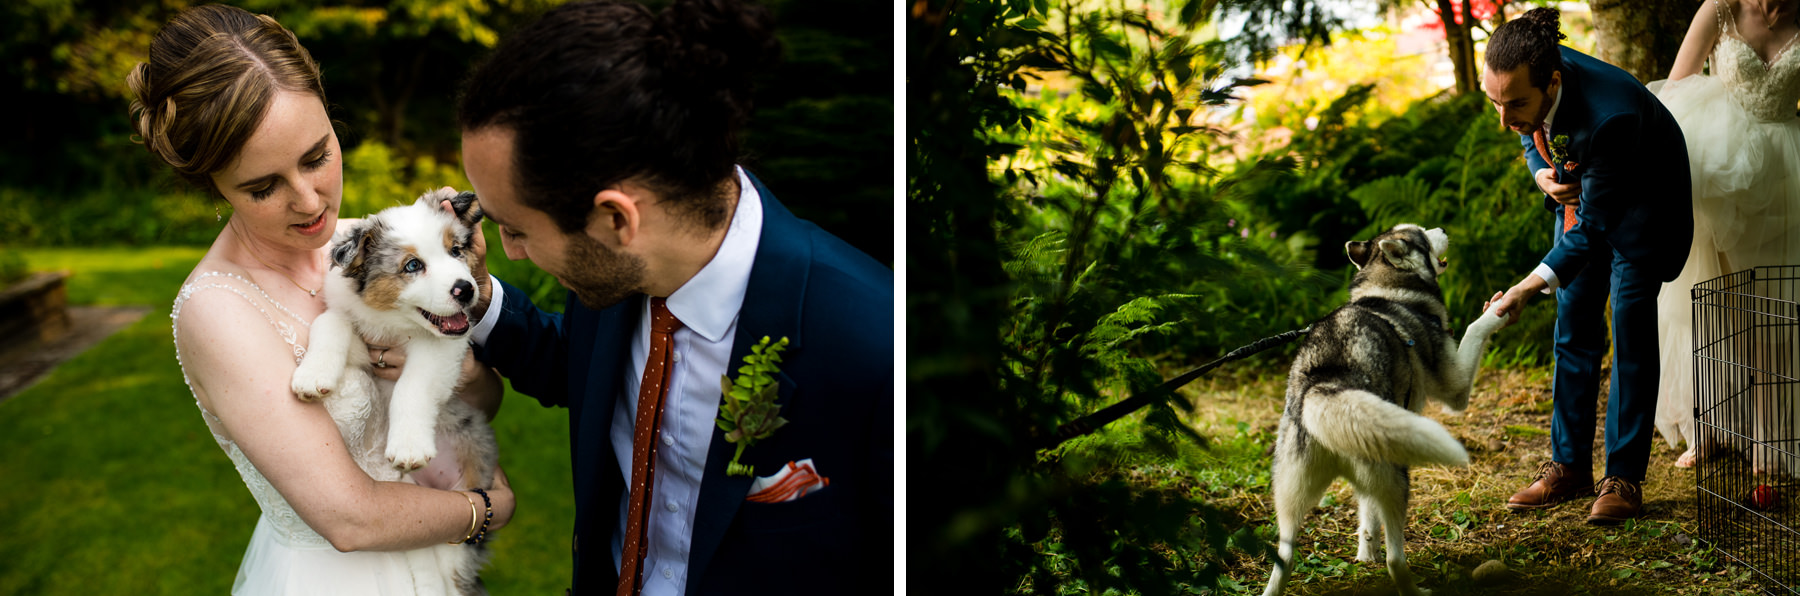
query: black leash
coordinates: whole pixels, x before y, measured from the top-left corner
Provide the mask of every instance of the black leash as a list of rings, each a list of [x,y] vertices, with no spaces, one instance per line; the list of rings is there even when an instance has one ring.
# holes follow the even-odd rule
[[[1147,392],[1132,396],[1074,421],[1059,426],[1056,432],[1039,440],[1035,450],[1051,449],[1070,439],[1091,433],[1120,418],[1147,405],[1165,398],[1181,387],[1225,363],[1247,357],[1289,342],[1309,333],[1311,329],[1310,325],[1304,328],[1289,331],[1242,346],[1211,362],[1177,376]]]

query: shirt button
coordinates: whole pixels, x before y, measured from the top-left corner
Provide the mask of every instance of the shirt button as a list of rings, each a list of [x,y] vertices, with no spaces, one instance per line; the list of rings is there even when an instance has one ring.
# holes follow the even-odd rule
[[[672,435],[664,434],[663,439],[664,444],[670,446],[674,445],[675,441]]]
[[[672,579],[672,569],[664,568],[663,575],[667,578]]]
[[[671,512],[675,512],[677,509],[677,505],[672,501],[666,503],[666,509]]]
[[[681,362],[682,358],[679,352],[675,352],[671,354],[671,358],[673,362]]]

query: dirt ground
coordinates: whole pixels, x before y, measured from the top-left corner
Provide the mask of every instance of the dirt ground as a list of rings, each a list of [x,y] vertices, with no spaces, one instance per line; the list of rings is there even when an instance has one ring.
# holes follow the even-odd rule
[[[1539,465],[1549,459],[1550,374],[1547,369],[1483,371],[1467,411],[1449,415],[1433,404],[1426,412],[1462,440],[1472,457],[1469,468],[1414,468],[1406,552],[1423,586],[1439,594],[1732,594],[1760,592],[1759,576],[1697,542],[1695,471],[1673,466],[1679,453],[1657,436],[1644,488],[1645,517],[1620,526],[1604,527],[1584,523],[1592,498],[1566,502],[1546,510],[1516,514],[1503,507],[1508,496],[1531,482]],[[1288,588],[1288,594],[1395,594],[1383,563],[1355,563],[1356,505],[1349,485],[1340,479],[1305,523],[1298,551],[1302,562]],[[1220,379],[1195,384],[1196,411],[1191,420],[1199,427],[1226,428],[1238,420],[1273,435],[1281,411],[1284,375],[1252,379]],[[1272,499],[1264,490],[1214,504],[1238,513],[1268,541],[1273,537]],[[1242,556],[1228,563],[1227,574],[1249,593],[1260,593],[1271,565],[1265,556]],[[1605,393],[1602,386],[1594,457],[1596,478],[1602,475]],[[1478,565],[1496,559],[1508,568],[1495,576],[1470,577]],[[1788,546],[1788,552],[1800,552],[1798,544]]]

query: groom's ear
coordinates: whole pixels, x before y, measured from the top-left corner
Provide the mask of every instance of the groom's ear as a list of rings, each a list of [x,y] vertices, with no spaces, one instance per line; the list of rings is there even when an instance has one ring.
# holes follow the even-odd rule
[[[612,249],[623,249],[639,239],[643,223],[645,195],[633,192],[626,187],[613,187],[601,191],[593,197],[594,205],[590,213],[586,231],[591,238]]]

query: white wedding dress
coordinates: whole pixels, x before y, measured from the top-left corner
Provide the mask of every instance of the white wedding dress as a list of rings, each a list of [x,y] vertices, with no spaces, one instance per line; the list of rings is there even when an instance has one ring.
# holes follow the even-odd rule
[[[1723,274],[1759,266],[1800,265],[1800,118],[1795,117],[1800,96],[1800,54],[1791,40],[1768,64],[1737,33],[1728,0],[1716,3],[1721,36],[1711,54],[1711,74],[1696,74],[1673,82],[1657,81],[1649,86],[1681,125],[1690,162],[1695,226],[1691,252],[1681,276],[1664,286],[1659,296],[1659,334],[1662,362],[1656,425],[1673,448],[1682,441],[1699,446],[1695,425],[1692,286]],[[1758,468],[1764,468],[1764,454],[1758,454]]]
[[[449,562],[438,562],[434,547],[400,552],[339,552],[298,516],[281,494],[263,477],[222,427],[220,420],[195,400],[216,442],[231,460],[262,512],[249,542],[232,589],[232,594],[265,595],[377,595],[454,594],[454,588],[443,580],[451,576]],[[248,279],[234,274],[214,271],[200,274],[182,287],[171,312],[172,325],[177,335],[177,358],[180,362],[179,322],[185,302],[199,293],[228,292],[255,306],[262,313],[273,334],[290,347],[297,364],[305,352],[304,332],[311,326]],[[192,392],[193,383],[183,362],[183,375]],[[258,333],[257,329],[243,329],[243,333]]]

